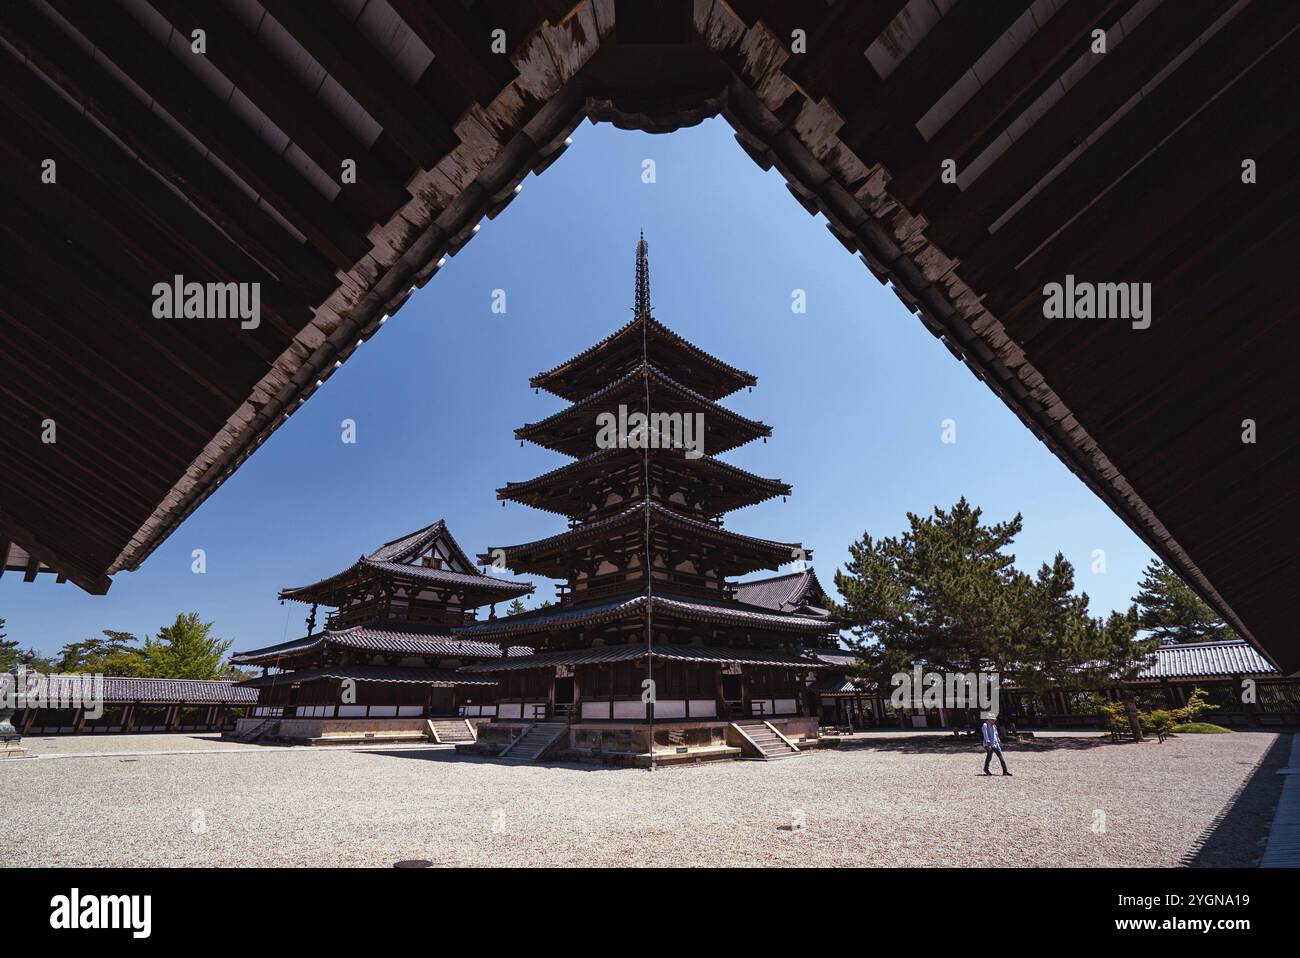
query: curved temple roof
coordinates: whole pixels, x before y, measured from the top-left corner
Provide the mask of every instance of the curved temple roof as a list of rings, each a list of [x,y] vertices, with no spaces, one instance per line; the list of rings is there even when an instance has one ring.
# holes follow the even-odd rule
[[[270,665],[287,658],[296,657],[328,646],[381,653],[450,658],[501,658],[502,648],[494,643],[460,638],[448,632],[433,631],[413,625],[382,621],[367,625],[338,630],[327,630],[287,642],[238,653],[232,656],[232,663],[239,665],[247,664]],[[527,654],[527,650],[515,648],[509,654]]]
[[[660,660],[703,663],[736,663],[760,666],[789,667],[804,669],[820,669],[828,667],[809,654],[766,649],[747,649],[700,645],[656,645],[647,653],[652,657]],[[562,650],[506,660],[496,666],[486,665],[465,666],[462,671],[471,673],[482,671],[509,671],[565,665],[580,665],[635,660],[646,657],[648,648],[643,644],[631,644]]]
[[[581,398],[591,391],[588,377],[599,387],[611,378],[592,368],[615,359],[611,355],[625,349],[629,355],[639,357],[642,352],[640,337],[643,325],[652,342],[650,349],[652,358],[658,354],[656,344],[665,344],[680,363],[688,363],[697,368],[692,378],[698,392],[712,400],[720,399],[746,386],[753,386],[758,382],[755,376],[732,366],[696,346],[647,314],[636,316],[622,327],[575,357],[531,378],[529,384],[571,401]],[[711,378],[703,375],[699,367],[714,374]]]
[[[238,683],[240,687],[252,689],[301,683],[322,680],[341,680],[350,679],[360,682],[372,682],[390,684],[418,684],[439,687],[450,687],[458,685],[492,685],[497,683],[491,677],[469,674],[456,670],[444,670],[408,667],[394,667],[374,665],[340,665],[312,670],[303,670],[261,676]]]
[[[537,423],[528,424],[515,430],[515,437],[568,455],[584,456],[597,448],[596,417],[603,413],[617,414],[619,405],[627,406],[630,414],[643,414],[643,382],[649,382],[652,416],[665,413],[698,414],[703,417],[704,433],[702,451],[710,455],[732,450],[759,438],[772,436],[770,425],[743,416],[718,404],[679,382],[650,363],[643,363],[570,406]]]
[[[281,590],[280,598],[333,605],[336,591],[367,575],[386,575],[435,587],[444,586],[451,590],[460,590],[471,596],[487,597],[479,605],[502,598],[518,597],[531,593],[534,586],[525,582],[512,582],[487,575],[479,569],[452,536],[443,518],[430,525],[384,544],[343,571],[311,584]],[[436,556],[448,566],[436,568],[419,562],[423,556]]]
[[[573,491],[582,484],[606,475],[626,460],[621,448],[602,449],[529,480],[508,483],[496,490],[498,499],[507,499],[574,518],[580,518],[586,513],[586,502]],[[792,493],[791,485],[781,480],[762,477],[707,455],[688,459],[683,450],[668,448],[651,449],[642,451],[635,462],[626,462],[623,468],[642,469],[642,455],[671,469],[714,482],[723,492],[714,498],[722,512]]]
[[[722,546],[732,546],[737,553],[742,552],[761,562],[753,568],[776,567],[795,560],[796,556],[811,557],[811,550],[806,550],[798,543],[781,542],[743,535],[714,524],[686,517],[657,503],[643,501],[615,514],[540,540],[491,550],[479,557],[487,564],[496,556],[502,558],[506,565],[513,568],[525,562],[533,563],[551,556],[562,556],[570,550],[586,543],[605,541],[611,534],[621,530],[636,531],[648,511],[652,525],[657,523],[687,535]]]
[[[504,642],[514,635],[528,636],[540,632],[563,630],[641,617],[648,604],[644,594],[578,606],[546,608],[515,616],[474,624],[459,631],[459,635]],[[825,635],[833,626],[820,618],[774,613],[767,610],[730,602],[705,600],[667,595],[655,595],[648,601],[655,615],[673,619],[730,626],[749,626],[756,629],[793,633],[808,636]]]

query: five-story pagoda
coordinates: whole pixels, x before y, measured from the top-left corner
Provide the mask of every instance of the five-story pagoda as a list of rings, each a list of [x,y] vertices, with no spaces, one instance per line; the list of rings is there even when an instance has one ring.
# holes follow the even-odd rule
[[[580,355],[532,379],[532,384],[570,402],[564,411],[516,430],[516,437],[569,456],[574,461],[534,479],[501,487],[497,496],[562,515],[570,521],[568,530],[545,539],[490,550],[479,557],[484,563],[561,580],[558,605],[466,627],[461,636],[533,648],[536,654],[506,658],[490,665],[497,678],[497,718],[481,732],[478,749],[645,763],[669,759],[797,754],[797,744],[817,739],[817,719],[810,716],[805,688],[819,662],[806,650],[826,646],[834,626],[824,613],[778,612],[739,601],[730,578],[810,558],[801,545],[742,535],[722,527],[724,513],[791,492],[786,483],[753,475],[713,457],[771,433],[770,427],[724,408],[717,402],[757,379],[712,356],[667,329],[652,316],[645,237],[637,246],[634,316],[628,324]]]

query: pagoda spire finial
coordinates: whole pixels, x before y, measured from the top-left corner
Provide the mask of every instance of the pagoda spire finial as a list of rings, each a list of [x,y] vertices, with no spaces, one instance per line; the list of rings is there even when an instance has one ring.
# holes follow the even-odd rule
[[[635,319],[650,315],[651,311],[648,262],[648,245],[645,240],[643,231],[641,232],[636,253],[636,268],[634,314]]]

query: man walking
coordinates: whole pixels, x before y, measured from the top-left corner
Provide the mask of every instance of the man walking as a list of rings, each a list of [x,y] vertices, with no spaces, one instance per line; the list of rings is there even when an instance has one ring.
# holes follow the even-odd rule
[[[982,742],[986,752],[984,767],[984,775],[991,775],[989,768],[992,757],[996,754],[1001,765],[1004,776],[1011,776],[1004,758],[1001,743],[996,724],[996,715],[991,713],[986,715],[981,731]]]

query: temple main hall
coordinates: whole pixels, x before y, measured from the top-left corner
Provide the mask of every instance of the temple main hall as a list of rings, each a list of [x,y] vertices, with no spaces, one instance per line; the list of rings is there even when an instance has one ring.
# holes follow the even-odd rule
[[[532,586],[482,574],[457,543],[443,519],[380,546],[340,572],[312,584],[281,590],[280,599],[310,604],[306,636],[287,642],[239,653],[231,658],[234,665],[260,667],[263,675],[238,684],[258,691],[251,715],[238,721],[234,736],[243,740],[270,739],[323,744],[363,741],[433,740],[443,742],[474,741],[473,722],[494,715],[495,681],[491,674],[465,674],[459,668],[473,662],[494,662],[503,655],[500,645],[461,638],[457,631],[475,622],[480,607],[530,594]],[[315,628],[320,605],[332,609],[319,629]]]

